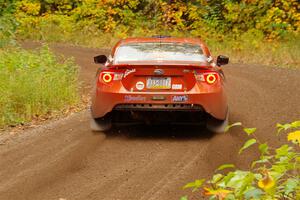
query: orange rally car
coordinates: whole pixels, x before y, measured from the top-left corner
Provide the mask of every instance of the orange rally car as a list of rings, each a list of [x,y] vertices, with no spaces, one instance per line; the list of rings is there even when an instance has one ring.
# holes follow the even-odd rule
[[[104,55],[99,55],[94,58],[95,63],[103,64],[98,70],[92,99],[91,112],[92,117],[90,125],[92,130],[99,131],[105,131],[110,129],[113,124],[149,123],[152,124],[158,123],[195,124],[205,123],[208,129],[214,132],[222,132],[227,125],[228,121],[228,108],[224,86],[225,79],[221,66],[229,63],[229,58],[225,56],[218,56],[216,60],[213,59],[209,50],[205,44],[199,39],[156,36],[148,38],[130,38],[119,41],[114,47],[108,57]]]

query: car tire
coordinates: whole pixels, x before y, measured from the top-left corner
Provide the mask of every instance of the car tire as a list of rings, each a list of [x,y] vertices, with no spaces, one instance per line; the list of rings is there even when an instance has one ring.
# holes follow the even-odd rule
[[[226,127],[228,126],[229,120],[229,111],[227,111],[226,118],[223,120],[219,120],[212,117],[209,117],[208,121],[207,119],[206,127],[208,130],[214,133],[221,133],[225,132]]]
[[[99,118],[96,119],[92,118],[91,117],[90,123],[90,127],[92,131],[97,131],[95,132],[102,131],[106,131],[110,130],[112,126],[112,122],[110,117],[108,115],[107,117]]]

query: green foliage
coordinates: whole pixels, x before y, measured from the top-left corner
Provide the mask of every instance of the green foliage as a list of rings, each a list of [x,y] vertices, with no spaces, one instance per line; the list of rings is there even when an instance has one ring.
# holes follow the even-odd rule
[[[183,189],[192,188],[194,189],[192,190],[193,192],[199,189],[203,184],[205,180],[206,179],[202,179],[200,180],[196,180],[193,182],[187,183],[183,188]]]
[[[300,121],[296,121],[295,122],[284,124],[280,124],[279,122],[276,126],[278,129],[278,133],[279,133],[283,130],[285,131],[292,128],[300,128]]]
[[[234,123],[230,125],[229,125],[225,128],[225,132],[229,131],[230,128],[231,130],[231,128],[236,126],[240,126],[243,124],[241,122],[238,122]]]
[[[299,121],[286,124],[277,124],[278,130],[292,130],[287,135],[288,141],[292,141],[294,145],[288,143],[276,148],[270,146],[266,143],[261,143],[256,139],[255,130],[254,128],[245,128],[243,129],[250,139],[246,142],[240,150],[240,154],[246,149],[255,144],[259,144],[258,147],[260,154],[259,159],[252,162],[251,168],[247,171],[239,170],[239,169],[225,173],[215,173],[211,179],[201,182],[201,187],[192,183],[186,184],[190,186],[183,189],[190,188],[196,190],[193,186],[205,196],[209,197],[209,199],[224,200],[240,200],[244,199],[249,200],[276,200],[287,199],[289,200],[300,199],[300,154],[299,150],[300,144],[300,126]],[[217,171],[230,168],[234,168],[235,166],[231,164],[226,164],[219,167]],[[241,125],[241,123],[237,123],[228,126],[228,129],[237,125]],[[185,199],[188,199],[186,195]]]
[[[14,125],[27,122],[33,119],[42,117],[76,104],[79,100],[78,91],[77,68],[72,60],[58,61],[54,54],[52,54],[46,45],[39,50],[33,51],[28,51],[17,48],[0,49],[0,105],[0,128],[9,125]]]
[[[68,0],[61,1],[56,0],[8,0],[0,5],[14,15],[18,25],[16,34],[19,39],[41,40],[49,42],[65,42],[80,45],[95,47],[110,47],[119,39],[128,37],[160,35],[169,35],[179,37],[200,37],[208,43],[214,54],[225,53],[232,58],[233,62],[283,66],[299,66],[300,50],[299,28],[300,24],[299,3],[295,0],[205,0],[195,0],[191,1],[181,0]]]
[[[14,6],[15,0],[0,0],[0,17],[4,15],[13,13],[14,11],[15,6],[14,8]]]
[[[235,168],[235,165],[231,164],[224,164],[220,166],[219,166],[217,170],[218,171],[230,168]]]
[[[299,36],[295,36],[291,35],[282,40],[274,41],[267,41],[263,38],[261,34],[254,33],[258,31],[251,31],[250,33],[248,32],[243,33],[238,37],[224,36],[219,39],[208,38],[206,42],[211,48],[211,50],[215,55],[220,54],[224,54],[224,51],[231,58],[231,62],[240,63],[252,63],[261,65],[262,64],[271,66],[292,67],[300,67],[300,41]]]
[[[256,128],[245,128],[243,129],[245,133],[247,133],[248,136],[252,134],[256,131]]]
[[[6,15],[1,17],[0,18],[0,48],[1,48],[5,46],[12,46],[16,44],[15,39],[15,33],[17,26],[17,24],[14,18],[10,15]]]
[[[247,140],[240,150],[239,149],[239,154],[240,154],[246,149],[255,144],[256,144],[257,140],[256,142],[256,139],[252,138],[252,139]]]
[[[239,1],[233,0],[213,0],[209,1],[199,0],[190,1],[182,0],[175,0],[171,1],[167,0],[121,0],[66,0],[62,1],[54,0],[22,0],[15,3],[16,10],[15,14],[23,26],[27,25],[21,21],[25,18],[31,18],[32,22],[41,18],[46,18],[50,15],[59,15],[72,17],[79,26],[96,26],[100,31],[116,33],[121,29],[123,34],[132,34],[136,29],[141,28],[147,32],[155,29],[159,30],[178,31],[189,31],[196,36],[201,36],[209,34],[216,34],[221,36],[225,33],[234,34],[237,36],[242,33],[255,29],[260,31],[270,38],[282,37],[288,33],[299,32],[300,18],[298,11],[299,7],[297,0],[243,0]]]

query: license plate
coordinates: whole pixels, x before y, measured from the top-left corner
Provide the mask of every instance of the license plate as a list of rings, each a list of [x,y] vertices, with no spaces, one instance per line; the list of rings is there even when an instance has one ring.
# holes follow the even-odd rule
[[[170,89],[171,87],[171,78],[169,77],[151,77],[147,79],[147,88],[150,89]]]

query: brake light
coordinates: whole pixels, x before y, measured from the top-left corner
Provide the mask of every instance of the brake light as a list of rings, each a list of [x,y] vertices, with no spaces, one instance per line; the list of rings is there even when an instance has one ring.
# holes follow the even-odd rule
[[[215,72],[204,72],[200,74],[195,74],[195,77],[197,81],[205,82],[209,84],[213,84],[218,81],[219,77],[219,74]]]
[[[205,79],[208,84],[212,84],[216,82],[217,78],[217,74],[208,74],[208,76],[207,74]]]
[[[115,72],[104,71],[100,73],[99,77],[99,81],[103,83],[111,83],[112,81],[121,80],[123,77],[123,73]]]
[[[102,81],[105,83],[109,83],[112,82],[114,75],[115,74],[107,72],[105,73],[101,73],[101,77],[100,75]]]

